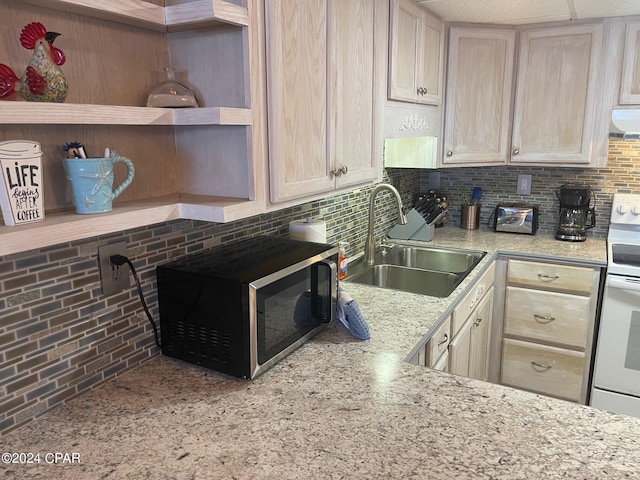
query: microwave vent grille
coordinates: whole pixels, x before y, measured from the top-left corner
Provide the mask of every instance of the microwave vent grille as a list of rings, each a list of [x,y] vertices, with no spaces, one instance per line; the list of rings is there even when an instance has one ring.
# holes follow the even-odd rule
[[[229,334],[203,325],[199,325],[192,323],[187,323],[180,321],[176,321],[169,324],[169,335],[170,341],[167,345],[163,345],[166,354],[179,353],[181,358],[199,363],[203,363],[210,364],[211,362],[223,365],[231,364],[231,342]]]

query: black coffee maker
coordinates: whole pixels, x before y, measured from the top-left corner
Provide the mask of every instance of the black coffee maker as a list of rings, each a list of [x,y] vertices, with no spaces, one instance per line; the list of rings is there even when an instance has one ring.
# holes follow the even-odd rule
[[[591,188],[587,185],[581,185],[568,183],[561,186],[555,191],[559,201],[559,217],[558,226],[555,238],[559,240],[580,242],[586,240],[586,230],[595,227],[596,223],[595,214],[595,208],[590,206],[591,202],[592,194]]]

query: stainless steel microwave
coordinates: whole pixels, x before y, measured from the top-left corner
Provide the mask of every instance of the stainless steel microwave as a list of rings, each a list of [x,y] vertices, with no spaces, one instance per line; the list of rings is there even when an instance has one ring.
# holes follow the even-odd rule
[[[238,377],[255,378],[336,319],[337,302],[337,272],[338,246],[262,236],[235,242],[158,266],[156,270],[160,318],[162,353],[180,359]]]

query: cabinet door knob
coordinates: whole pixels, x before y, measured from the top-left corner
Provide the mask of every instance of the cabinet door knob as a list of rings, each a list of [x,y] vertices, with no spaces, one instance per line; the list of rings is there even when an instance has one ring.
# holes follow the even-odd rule
[[[341,166],[343,167],[337,168],[337,167],[332,170],[331,169],[330,176],[331,178],[338,177],[348,173],[348,167],[345,165]]]
[[[479,326],[483,319],[482,317],[478,317],[475,321],[474,324],[477,328]]]
[[[514,154],[512,155],[518,155],[519,153],[519,149],[517,148],[515,148],[512,153]]]
[[[451,157],[453,154],[453,152],[451,151],[447,151],[446,155],[447,157]]]

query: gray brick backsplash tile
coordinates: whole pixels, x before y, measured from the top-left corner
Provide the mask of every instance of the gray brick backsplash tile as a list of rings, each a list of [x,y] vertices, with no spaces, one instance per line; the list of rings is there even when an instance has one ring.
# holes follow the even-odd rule
[[[52,392],[52,394],[47,397],[47,405],[49,409],[69,399],[78,393],[74,385],[73,387],[69,387],[59,388],[56,392]]]
[[[87,373],[91,374],[97,371],[103,371],[107,365],[112,364],[111,355],[105,355],[96,360],[87,364],[85,368]]]
[[[116,337],[112,339],[99,344],[97,348],[98,353],[103,353],[107,351],[115,348],[123,343],[123,339],[120,337]]]
[[[73,342],[70,342],[60,346],[48,352],[48,359],[51,360],[60,358],[71,352],[75,351],[79,348],[79,344],[78,340]]]
[[[54,382],[48,382],[24,394],[27,401],[33,400],[46,395],[52,392],[57,388]]]
[[[51,362],[57,360],[57,359],[50,360],[48,357],[47,352],[43,352],[30,357],[25,359],[17,364],[16,367],[17,371],[20,372],[35,369],[37,368],[39,370],[51,364]]]
[[[11,307],[36,300],[41,298],[41,290],[31,290],[31,291],[20,293],[6,298],[6,306]]]
[[[70,364],[68,359],[61,362],[56,362],[55,364],[51,365],[46,368],[42,368],[39,372],[39,377],[46,381],[47,380],[54,379],[59,376],[70,368]]]
[[[11,277],[3,281],[3,291],[7,292],[7,291],[24,287],[34,284],[37,280],[37,276],[34,274],[27,274],[21,276]]]
[[[25,269],[41,265],[46,265],[48,262],[48,257],[46,254],[36,255],[24,258],[15,260],[15,269]]]
[[[20,424],[30,419],[47,410],[47,406],[45,402],[38,402],[16,413],[15,418],[15,423]]]
[[[89,378],[77,384],[77,389],[80,391],[86,390],[91,388],[104,380],[103,373],[97,373]]]
[[[21,391],[31,387],[38,382],[38,378],[37,374],[27,374],[23,372],[23,374],[17,375],[14,381],[5,385],[4,386],[6,394],[12,394],[19,395]]]
[[[4,367],[0,367],[0,384],[2,384],[7,380],[12,378],[15,377],[16,373],[16,366],[14,365],[9,365],[11,366]],[[4,397],[4,392],[1,396],[0,397]]]
[[[0,347],[2,347],[5,345],[12,343],[16,340],[16,333],[14,331],[3,334],[0,335]]]
[[[59,300],[50,301],[34,306],[30,310],[32,317],[37,317],[41,315],[51,314],[51,313],[59,311],[62,307],[62,302]]]

